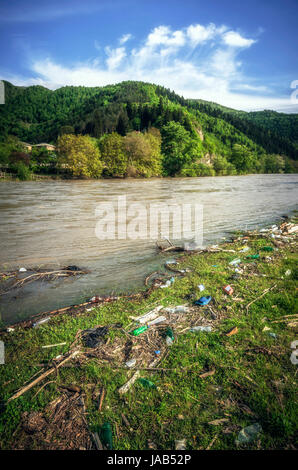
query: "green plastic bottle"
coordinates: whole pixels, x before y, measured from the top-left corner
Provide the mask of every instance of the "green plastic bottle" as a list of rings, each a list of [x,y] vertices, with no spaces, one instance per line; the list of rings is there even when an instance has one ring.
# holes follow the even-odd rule
[[[134,336],[138,336],[139,335],[148,329],[148,326],[146,325],[139,327],[132,331],[132,333]]]
[[[156,389],[157,388],[155,384],[149,380],[144,378],[140,378],[139,377],[138,382],[141,384],[146,388],[152,388]]]
[[[174,334],[172,328],[168,327],[166,331],[166,342],[168,346],[171,346],[174,341]]]
[[[272,252],[273,250],[273,248],[269,246],[265,246],[261,248],[262,250],[268,252]]]
[[[102,427],[101,430],[101,437],[103,445],[109,450],[113,449],[113,445],[112,430],[111,426],[109,422],[105,422]]]
[[[260,255],[258,254],[254,254],[256,255],[249,255],[245,257],[248,259],[259,259],[260,257]]]

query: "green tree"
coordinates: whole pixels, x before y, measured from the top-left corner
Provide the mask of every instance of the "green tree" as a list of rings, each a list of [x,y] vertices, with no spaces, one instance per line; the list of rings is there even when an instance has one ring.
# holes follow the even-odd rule
[[[172,176],[179,173],[184,166],[190,164],[193,160],[201,155],[201,141],[197,138],[191,137],[190,133],[180,124],[172,121],[161,128],[162,144],[161,148],[163,156],[163,165],[166,175]]]
[[[102,164],[100,160],[100,154],[96,141],[88,136],[64,134],[58,138],[58,146],[59,162],[62,167],[67,169],[71,172],[73,176],[100,177],[102,172]]]
[[[283,171],[285,167],[285,161],[283,157],[279,155],[274,154],[270,154],[265,157],[265,172],[268,173],[283,173]]]
[[[105,134],[99,141],[99,146],[101,154],[101,158],[103,163],[103,171],[105,175],[110,176],[123,176],[126,174],[128,158],[125,152],[124,143],[123,137],[115,132],[109,134]]]
[[[254,170],[256,165],[256,155],[249,149],[246,146],[238,144],[234,144],[233,147],[232,151],[231,162],[236,168],[239,173],[247,173]]]

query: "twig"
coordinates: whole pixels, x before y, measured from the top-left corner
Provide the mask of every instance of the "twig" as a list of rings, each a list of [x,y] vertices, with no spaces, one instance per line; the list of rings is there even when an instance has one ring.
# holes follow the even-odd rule
[[[27,385],[25,386],[8,399],[8,403],[9,402],[19,397],[25,393],[27,391],[36,385],[46,377],[54,372],[60,367],[78,354],[79,354],[79,351],[76,351],[72,353],[58,364],[56,366],[49,369],[38,377],[33,381]]]
[[[275,285],[267,289],[258,297],[249,303],[246,307],[246,310],[248,314],[248,310],[250,306],[265,295],[270,291],[274,289],[277,285],[276,283]]]
[[[101,412],[103,402],[105,394],[105,392],[104,388],[102,388],[101,393],[99,405],[99,412]]]

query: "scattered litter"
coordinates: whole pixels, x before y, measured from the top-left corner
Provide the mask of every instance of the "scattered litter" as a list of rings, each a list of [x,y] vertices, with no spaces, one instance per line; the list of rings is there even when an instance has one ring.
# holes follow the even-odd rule
[[[200,291],[201,292],[205,290],[205,286],[202,284],[200,284],[197,286]]]
[[[210,332],[212,331],[212,327],[210,326],[197,326],[190,328],[190,331],[193,332],[202,331],[206,332]]]
[[[21,267],[19,270],[19,272],[27,272],[27,269],[25,267]]]
[[[186,450],[186,439],[181,439],[179,440],[175,440],[175,450]]]
[[[157,355],[160,355],[161,351],[160,350],[156,350],[153,352]]]
[[[167,320],[166,317],[162,316],[159,316],[159,317],[153,320],[148,323],[148,327],[163,322]]]
[[[260,255],[259,254],[256,254],[252,255],[248,255],[247,254],[246,259],[259,259],[260,257]]]
[[[241,263],[241,259],[240,258],[236,258],[229,263],[229,264],[234,266],[239,264]]]
[[[14,328],[10,327],[8,327],[6,331],[9,332],[13,332],[16,330]]]
[[[207,297],[202,297],[194,302],[196,306],[197,305],[203,306],[208,304],[211,300],[211,296],[205,296]]]
[[[289,268],[285,273],[286,276],[290,276],[291,272],[291,271]]]
[[[43,324],[48,322],[50,319],[50,317],[45,317],[47,318],[44,318],[40,320],[36,321],[38,322],[33,323],[33,328],[35,328]]]
[[[262,431],[262,427],[259,423],[255,423],[255,424],[248,426],[244,428],[239,432],[238,437],[235,441],[237,445],[249,443],[255,440],[259,435]]]
[[[137,381],[146,388],[150,388],[155,389],[157,388],[155,384],[151,381],[147,379],[143,378],[138,378],[138,380]]]
[[[227,286],[223,286],[223,290],[226,294],[231,295],[233,294],[234,290],[230,285],[225,285]]]
[[[169,265],[173,265],[171,264],[177,265],[178,263],[176,259],[172,259],[172,260],[165,261],[167,262],[164,264]]]
[[[236,274],[243,274],[243,269],[239,268],[235,268],[235,270],[234,270]]]
[[[129,360],[125,363],[126,367],[131,368],[133,368],[136,364],[136,359],[132,358],[134,359]]]
[[[102,338],[108,334],[108,328],[109,327],[105,326],[104,327],[100,327],[88,329],[82,332],[82,336],[85,346],[91,348],[95,348],[99,345],[104,343],[106,341]]]
[[[270,252],[274,251],[273,247],[269,246],[265,246],[260,249],[264,251]]]
[[[61,342],[63,343],[59,343],[47,345],[42,346],[42,348],[49,348],[58,346],[62,346],[66,345],[66,342]]]
[[[269,331],[272,329],[270,328],[266,326],[265,326],[262,331],[264,332]]]
[[[238,333],[238,328],[236,327],[238,326],[234,327],[225,334],[227,337],[228,335],[228,337]]]

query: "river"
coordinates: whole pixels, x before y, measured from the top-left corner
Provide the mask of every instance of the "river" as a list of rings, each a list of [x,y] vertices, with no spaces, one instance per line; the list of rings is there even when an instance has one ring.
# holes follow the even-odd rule
[[[99,218],[95,211],[99,204],[109,201],[116,201],[119,196],[126,196],[128,207],[133,201],[143,204],[145,208],[154,203],[199,204],[203,206],[204,245],[216,242],[230,235],[234,230],[260,227],[275,222],[284,214],[290,214],[297,209],[298,175],[250,175],[242,176],[169,179],[128,180],[68,181],[17,182],[0,182],[0,209],[1,219],[0,234],[1,244],[0,259],[1,271],[22,267],[42,267],[53,268],[74,265],[90,270],[90,274],[77,278],[73,277],[60,281],[29,284],[26,288],[1,296],[0,312],[2,321],[7,324],[26,318],[33,314],[81,302],[94,295],[134,291],[144,286],[144,278],[147,274],[160,268],[165,259],[157,253],[154,239],[128,239],[102,240],[95,235],[95,228]]]

